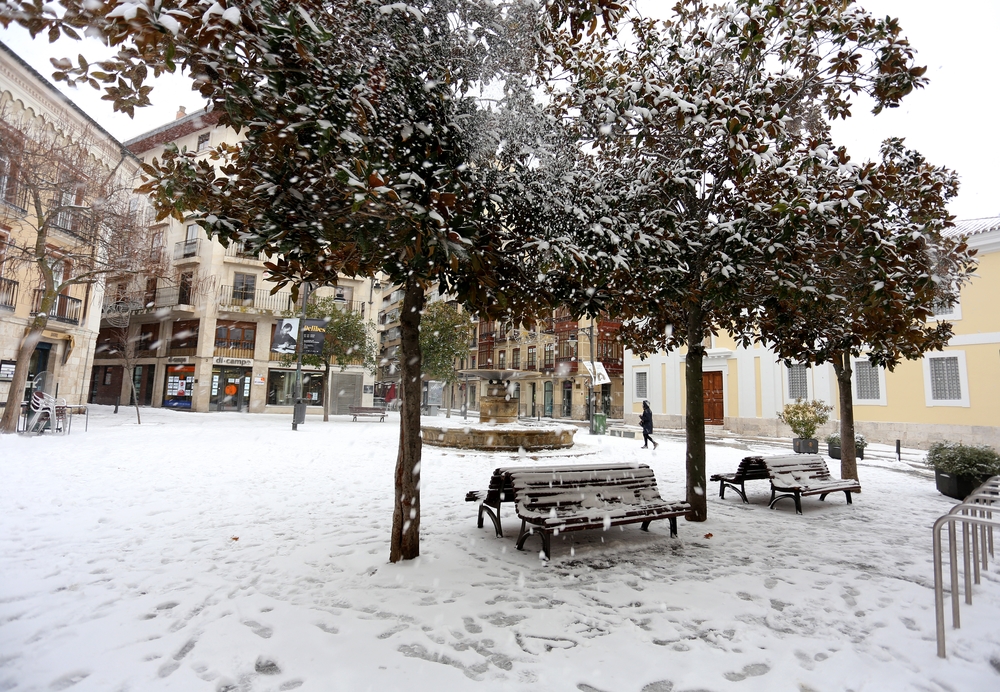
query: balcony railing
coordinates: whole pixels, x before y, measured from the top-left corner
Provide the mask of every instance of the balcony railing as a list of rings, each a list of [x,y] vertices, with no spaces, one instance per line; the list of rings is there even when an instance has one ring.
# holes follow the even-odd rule
[[[16,305],[18,287],[19,283],[15,280],[4,278],[0,278],[0,309],[5,309],[14,310]]]
[[[296,301],[292,301],[291,292],[281,292],[273,294],[266,290],[257,290],[236,286],[222,286],[219,295],[219,306],[225,308],[264,310],[274,312],[282,312],[296,309]]]
[[[79,325],[82,312],[82,300],[65,295],[57,295],[55,303],[48,315],[48,319],[69,324]],[[31,314],[34,315],[38,314],[44,293],[42,289],[35,289],[33,307]]]
[[[136,291],[123,294],[105,294],[102,307],[102,315],[114,312],[138,312],[158,308],[171,307],[181,304],[187,305],[192,304],[193,297],[191,288],[186,286],[158,287],[155,291]]]
[[[194,239],[177,242],[174,247],[174,253],[173,257],[175,261],[190,258],[197,257],[199,253],[200,247],[201,239]]]
[[[251,341],[245,341],[215,340],[214,356],[223,357],[245,359],[254,359],[255,342]]]
[[[264,261],[261,253],[250,251],[243,243],[237,242],[232,242],[225,248],[225,257],[230,258],[251,260],[258,261]]]

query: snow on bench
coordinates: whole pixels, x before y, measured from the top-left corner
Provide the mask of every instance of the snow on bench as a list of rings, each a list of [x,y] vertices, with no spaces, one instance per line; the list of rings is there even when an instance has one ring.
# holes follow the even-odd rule
[[[735,473],[727,474],[716,474],[711,476],[710,481],[720,483],[719,497],[724,500],[725,487],[729,487],[740,495],[744,503],[748,504],[744,483],[749,480],[770,480],[770,474],[763,458],[758,456],[750,456],[742,459]],[[735,486],[738,482],[739,487]]]
[[[380,422],[384,422],[386,413],[385,407],[373,407],[349,406],[349,412],[353,417],[353,422],[356,422],[358,416],[376,416],[380,417]]]
[[[797,514],[801,514],[801,497],[819,495],[822,502],[829,493],[844,491],[847,504],[852,504],[851,492],[861,492],[859,481],[851,479],[836,479],[832,477],[823,458],[818,455],[796,455],[765,457],[764,462],[767,466],[770,475],[772,488],[772,498],[769,506],[773,509],[777,501],[790,497],[794,499]]]
[[[494,472],[489,490],[468,492],[467,501],[480,501],[478,524],[482,528],[484,512],[490,515],[497,530],[497,536],[502,536],[499,518],[500,502],[513,502],[522,524],[516,546],[521,551],[528,537],[536,533],[541,537],[545,559],[550,558],[550,537],[566,531],[602,528],[640,522],[642,530],[647,530],[650,523],[658,519],[669,519],[671,537],[677,536],[676,517],[691,511],[687,502],[666,502],[660,496],[652,470],[644,464],[609,464],[588,466],[552,466],[499,468]]]

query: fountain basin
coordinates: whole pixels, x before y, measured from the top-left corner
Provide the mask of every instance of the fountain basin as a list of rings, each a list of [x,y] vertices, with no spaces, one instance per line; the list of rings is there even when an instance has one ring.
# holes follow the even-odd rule
[[[458,421],[454,422],[421,424],[421,433],[423,442],[429,445],[462,449],[474,449],[488,451],[530,451],[546,449],[559,449],[572,447],[577,427],[557,424],[509,423],[495,424]]]

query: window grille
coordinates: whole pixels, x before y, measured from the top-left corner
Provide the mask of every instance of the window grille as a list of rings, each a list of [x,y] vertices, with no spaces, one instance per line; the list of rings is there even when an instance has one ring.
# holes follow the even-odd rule
[[[866,360],[860,360],[855,362],[855,371],[854,376],[857,392],[856,396],[858,400],[880,400],[880,388],[878,368]]]
[[[938,357],[929,359],[929,365],[931,385],[931,399],[938,401],[945,401],[962,400],[962,395],[958,357]]]
[[[647,372],[635,372],[635,398],[638,400],[643,400],[647,398],[648,392],[647,384],[648,374]]]
[[[788,397],[793,400],[804,399],[808,399],[808,366],[805,364],[797,364],[788,367]]]

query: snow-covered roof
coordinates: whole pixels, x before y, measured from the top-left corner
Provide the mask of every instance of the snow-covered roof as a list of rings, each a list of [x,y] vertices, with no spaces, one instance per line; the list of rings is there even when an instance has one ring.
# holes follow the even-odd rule
[[[959,220],[955,221],[955,226],[944,231],[944,235],[949,236],[971,236],[994,231],[1000,230],[1000,216],[989,217],[973,219]]]

